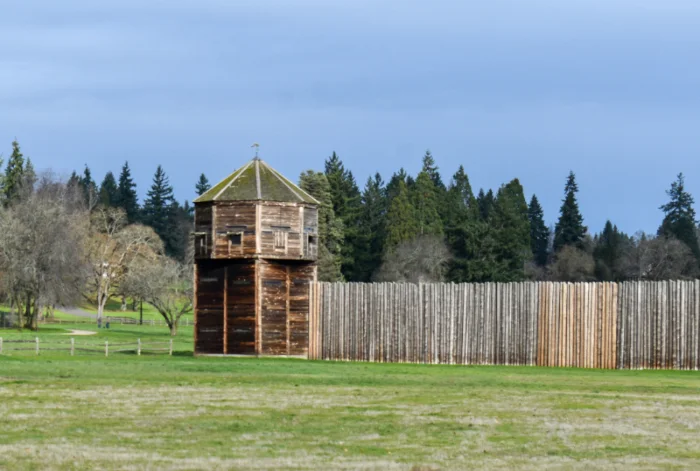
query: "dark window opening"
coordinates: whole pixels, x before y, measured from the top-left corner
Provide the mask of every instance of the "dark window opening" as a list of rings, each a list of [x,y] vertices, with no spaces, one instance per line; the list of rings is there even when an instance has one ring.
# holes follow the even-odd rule
[[[230,244],[233,246],[240,246],[242,243],[242,233],[238,232],[239,233],[229,233],[228,235]]]
[[[277,249],[286,249],[287,235],[288,234],[285,232],[278,231],[274,233],[274,248]]]
[[[195,255],[200,257],[207,256],[207,239],[206,234],[195,234],[194,242],[195,244]]]

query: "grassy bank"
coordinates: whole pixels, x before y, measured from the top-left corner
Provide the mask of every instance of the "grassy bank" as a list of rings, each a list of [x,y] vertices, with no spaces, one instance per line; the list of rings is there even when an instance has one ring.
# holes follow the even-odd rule
[[[193,358],[184,349],[176,356],[69,357],[62,355],[0,357],[0,469],[310,469],[339,468],[408,469],[418,466],[447,469],[482,468],[526,468],[699,467],[700,461],[700,377],[696,372],[604,371],[503,367],[466,367],[317,362],[287,359]],[[131,334],[116,329],[98,334],[105,337]]]

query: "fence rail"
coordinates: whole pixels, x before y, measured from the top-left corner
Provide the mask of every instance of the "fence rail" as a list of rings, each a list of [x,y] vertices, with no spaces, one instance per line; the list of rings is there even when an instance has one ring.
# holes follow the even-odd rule
[[[469,284],[339,283],[316,283],[312,285],[309,333],[309,358],[315,359],[457,364],[489,364],[600,368],[657,368],[698,369],[700,365],[700,280],[688,281],[603,283],[567,283],[539,282]]]
[[[0,355],[32,351],[35,355],[39,355],[43,352],[63,352],[74,356],[76,352],[103,354],[107,356],[118,353],[130,353],[138,355],[145,353],[160,353],[167,352],[169,356],[173,354],[173,340],[161,342],[151,341],[143,343],[139,338],[135,342],[109,343],[109,341],[99,342],[90,341],[76,342],[74,337],[67,341],[36,338],[32,340],[24,339],[4,339],[0,336]]]

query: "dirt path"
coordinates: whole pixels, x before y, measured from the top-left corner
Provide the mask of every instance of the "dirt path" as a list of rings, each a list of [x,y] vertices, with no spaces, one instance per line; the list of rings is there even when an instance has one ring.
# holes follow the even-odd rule
[[[63,335],[83,336],[86,336],[95,335],[98,333],[93,331],[79,330],[70,330],[70,332]]]

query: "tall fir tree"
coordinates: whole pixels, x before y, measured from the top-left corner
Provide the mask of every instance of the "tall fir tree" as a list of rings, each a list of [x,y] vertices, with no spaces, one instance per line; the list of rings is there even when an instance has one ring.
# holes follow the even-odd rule
[[[121,208],[126,212],[128,223],[134,223],[140,221],[140,213],[136,189],[136,185],[132,178],[130,168],[128,162],[125,162],[121,170],[118,183],[118,188],[116,202],[116,206]]]
[[[343,281],[343,276],[341,270],[343,238],[344,233],[342,221],[336,217],[333,207],[330,185],[324,173],[309,170],[301,174],[299,181],[300,187],[319,201],[318,214],[319,247],[318,260],[318,280],[323,281]]]
[[[670,201],[659,208],[664,212],[664,218],[658,232],[661,236],[674,237],[684,243],[691,251],[697,260],[700,261],[700,248],[698,243],[696,213],[693,207],[694,201],[693,197],[685,189],[684,175],[679,173],[676,180],[666,192]]]
[[[82,189],[85,201],[89,204],[95,202],[97,195],[97,188],[95,183],[92,177],[91,172],[87,164],[86,163],[83,174],[80,181],[80,185]]]
[[[170,255],[176,255],[178,251],[178,241],[173,230],[176,221],[177,203],[174,199],[173,189],[166,174],[161,165],[158,166],[154,175],[152,185],[147,194],[147,198],[144,200],[143,213],[143,222],[153,228],[163,241],[166,252]]]
[[[553,246],[555,252],[568,245],[583,249],[585,236],[587,229],[583,224],[583,218],[579,209],[576,197],[578,190],[575,175],[572,170],[567,178],[567,182],[565,186],[565,196],[563,200],[558,221],[555,227],[554,241]]]
[[[447,188],[440,174],[434,158],[429,150],[427,150],[422,161],[422,170],[420,171],[427,173],[434,186],[437,205],[437,210],[441,220],[443,228],[448,222],[448,214],[449,210],[446,198]]]
[[[197,196],[201,196],[211,188],[211,186],[207,178],[204,173],[202,173],[199,178],[195,186],[195,189]]]
[[[445,184],[443,182],[434,158],[429,150],[427,149],[422,161],[422,171],[428,174],[436,189],[438,191],[446,190]]]
[[[346,281],[358,281],[362,268],[359,263],[360,252],[363,250],[360,231],[361,194],[352,173],[346,169],[337,154],[333,152],[332,156],[326,159],[324,172],[329,184],[335,217],[342,221],[344,230],[343,238],[344,242],[341,258],[341,270]]]
[[[499,188],[489,220],[496,248],[495,257],[496,263],[493,281],[517,281],[525,278],[525,263],[532,258],[530,232],[530,222],[528,218],[528,208],[522,186],[517,178]]]
[[[443,234],[443,224],[439,209],[440,203],[444,201],[444,196],[441,198],[429,174],[425,171],[421,171],[418,175],[415,184],[410,192],[416,220],[418,225],[418,234],[423,235],[439,235]]]
[[[626,252],[632,248],[632,243],[631,239],[608,220],[605,225],[603,231],[594,238],[594,245],[593,256],[595,263],[595,275],[597,280],[602,281],[624,281],[625,277],[623,262]]]
[[[18,142],[17,140],[12,142],[12,152],[8,161],[4,179],[4,188],[6,201],[11,202],[17,198],[20,194],[24,178],[25,161]]]
[[[462,165],[454,175],[446,192],[445,205],[446,209],[445,220],[445,231],[446,239],[452,255],[447,276],[450,281],[470,281],[470,265],[473,260],[473,255],[472,251],[474,242],[473,237],[474,233],[477,229],[475,225],[479,219],[476,199],[474,195],[467,175]]]
[[[34,188],[37,181],[38,181],[38,177],[35,170],[32,162],[30,158],[27,158],[24,173],[24,183],[32,192]]]
[[[386,186],[386,196],[389,204],[399,192],[399,183],[402,182],[408,187],[408,179],[409,177],[406,171],[401,167],[399,171],[394,173],[390,179]]]
[[[80,176],[76,173],[75,169],[71,174],[67,182],[67,186],[72,189],[76,191],[80,190],[82,192],[80,183],[81,181]]]
[[[492,190],[490,189],[485,194],[483,189],[480,189],[477,198],[477,203],[479,211],[479,214],[482,220],[487,221],[489,218],[491,209],[493,208],[495,198]]]
[[[99,201],[102,206],[107,207],[116,206],[118,199],[118,188],[116,180],[112,172],[108,171],[105,176],[100,185],[99,194]]]
[[[420,232],[419,224],[416,215],[416,211],[411,201],[407,185],[404,181],[399,180],[396,194],[390,202],[387,212],[386,221],[386,233],[385,252],[393,249],[402,242],[408,241],[416,237]]]
[[[369,177],[362,194],[362,201],[359,228],[359,250],[357,256],[359,272],[357,273],[358,281],[370,281],[373,275],[380,266],[384,249],[386,234],[385,222],[386,214],[386,191],[381,174],[377,173],[373,177]]]
[[[543,267],[547,264],[549,253],[548,253],[550,233],[549,229],[545,224],[543,210],[536,196],[533,193],[528,209],[528,216],[530,228],[531,249],[534,261],[538,266]]]

